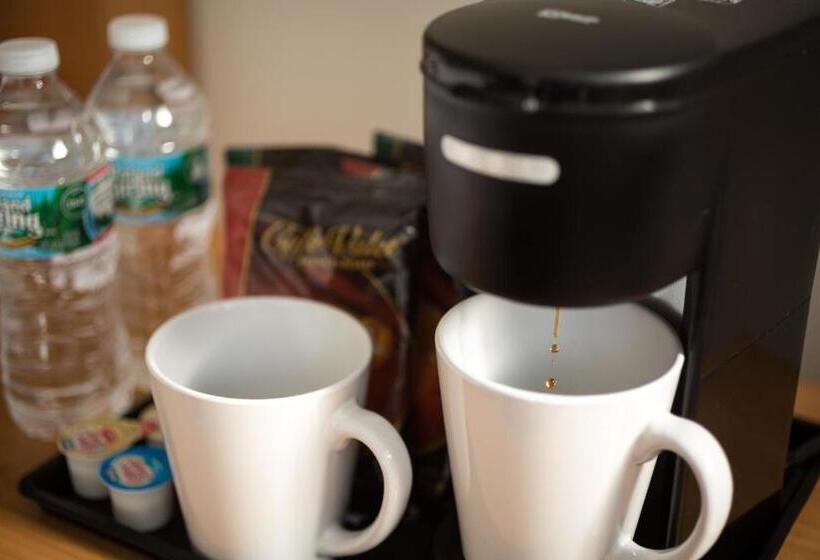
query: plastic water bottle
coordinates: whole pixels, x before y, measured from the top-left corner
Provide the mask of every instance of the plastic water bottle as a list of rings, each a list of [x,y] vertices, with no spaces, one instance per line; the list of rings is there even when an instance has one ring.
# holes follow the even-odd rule
[[[115,217],[121,240],[119,283],[121,303],[135,361],[138,383],[147,385],[147,376],[142,361],[146,340],[162,322],[186,308],[215,298],[216,286],[209,251],[209,242],[215,218],[215,205],[209,202],[209,184],[206,146],[209,122],[206,103],[198,87],[163,50],[168,40],[167,24],[163,18],[150,15],[128,15],[113,19],[108,25],[108,41],[114,57],[99,79],[89,99],[91,112],[102,133],[107,156],[114,166]]]
[[[122,413],[130,403],[132,386],[127,375],[127,345],[117,306],[114,282],[118,242],[111,226],[113,209],[112,176],[102,153],[98,132],[84,111],[81,103],[56,75],[59,59],[56,43],[46,38],[11,39],[0,44],[0,275],[0,362],[5,396],[12,419],[30,436],[53,440],[60,425],[80,417]]]

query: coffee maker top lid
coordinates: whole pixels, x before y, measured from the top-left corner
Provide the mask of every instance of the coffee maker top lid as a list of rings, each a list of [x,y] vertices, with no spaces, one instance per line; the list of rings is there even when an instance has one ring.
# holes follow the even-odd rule
[[[717,51],[712,33],[692,19],[676,11],[650,7],[631,0],[519,0],[512,2],[501,0],[487,0],[443,14],[429,25],[424,36],[425,53],[422,65],[426,78],[451,90],[475,89],[525,90],[535,95],[541,95],[559,85],[567,96],[566,87],[605,90],[646,89],[663,83],[665,88],[707,66]],[[585,104],[595,101],[586,97]]]

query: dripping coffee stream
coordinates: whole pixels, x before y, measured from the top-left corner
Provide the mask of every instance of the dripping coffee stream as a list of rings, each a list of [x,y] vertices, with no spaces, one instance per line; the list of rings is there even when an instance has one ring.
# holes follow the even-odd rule
[[[561,307],[556,307],[554,312],[553,333],[553,337],[554,341],[550,347],[550,352],[554,354],[560,352],[560,347],[556,341],[559,336],[560,332]]]
[[[554,312],[553,331],[552,330],[553,341],[550,346],[550,353],[552,354],[551,359],[553,367],[555,366],[555,358],[554,354],[557,354],[560,350],[560,345],[556,342],[560,332],[561,307],[556,307]],[[545,382],[545,388],[549,391],[556,389],[558,384],[557,378],[553,377],[549,377]]]

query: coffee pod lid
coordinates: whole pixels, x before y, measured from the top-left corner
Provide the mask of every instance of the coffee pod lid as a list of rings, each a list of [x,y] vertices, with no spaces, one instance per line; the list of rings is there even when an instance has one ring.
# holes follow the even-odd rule
[[[147,490],[161,486],[171,481],[172,477],[166,451],[162,449],[142,445],[138,445],[109,457],[100,465],[99,474],[104,484],[110,488],[128,491],[140,491]]]
[[[97,460],[104,458],[130,446],[142,437],[142,432],[137,421],[132,420],[98,418],[78,421],[62,427],[57,442],[60,452],[70,458]]]
[[[160,426],[156,408],[154,405],[149,405],[139,414],[139,423],[144,435],[149,442],[156,444],[162,444],[164,441],[163,434]]]

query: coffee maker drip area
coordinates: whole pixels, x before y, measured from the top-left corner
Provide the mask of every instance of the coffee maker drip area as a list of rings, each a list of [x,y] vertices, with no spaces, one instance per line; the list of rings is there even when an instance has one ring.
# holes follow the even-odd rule
[[[116,16],[106,28],[111,59],[84,103],[57,75],[61,61],[54,39],[0,36],[0,363],[6,405],[0,404],[0,431],[9,459],[0,461],[0,558],[92,558],[140,555],[167,560],[791,560],[820,558],[820,389],[806,374],[820,305],[813,303],[820,237],[820,0],[498,0],[401,3],[318,7],[294,0],[266,3],[166,0],[190,20],[198,57],[178,64],[170,57],[169,20],[151,13]],[[374,129],[356,110],[406,133],[373,132],[369,153],[332,147]],[[88,532],[51,522],[19,495]],[[414,42],[411,65],[398,46],[409,28]],[[8,20],[28,22],[15,6]]]
[[[427,27],[424,45],[426,159],[430,186],[429,208],[432,245],[444,269],[473,289],[525,304],[562,306],[561,338],[551,340],[552,316],[545,310],[539,325],[497,322],[524,346],[540,334],[544,366],[538,375],[513,366],[527,381],[509,379],[511,386],[572,392],[571,381],[560,374],[566,352],[595,352],[583,346],[590,331],[584,330],[573,345],[571,317],[635,301],[665,317],[680,337],[686,361],[672,410],[707,427],[725,449],[733,472],[734,490],[729,525],[710,558],[756,558],[749,534],[762,534],[777,525],[777,501],[786,481],[793,405],[818,246],[817,165],[810,152],[820,139],[815,105],[820,83],[811,68],[820,62],[820,6],[805,1],[784,5],[748,0],[730,8],[695,2],[679,2],[655,11],[621,2],[487,2],[446,14]],[[664,454],[658,462],[635,537],[656,549],[680,543],[693,528],[699,509],[697,485],[683,462]],[[641,344],[620,339],[630,327],[614,321],[604,328],[612,344],[606,355],[628,354]],[[676,309],[651,294],[685,277],[684,305]],[[759,460],[761,439],[766,441],[767,460]],[[560,354],[548,354],[552,343],[560,343]]]

